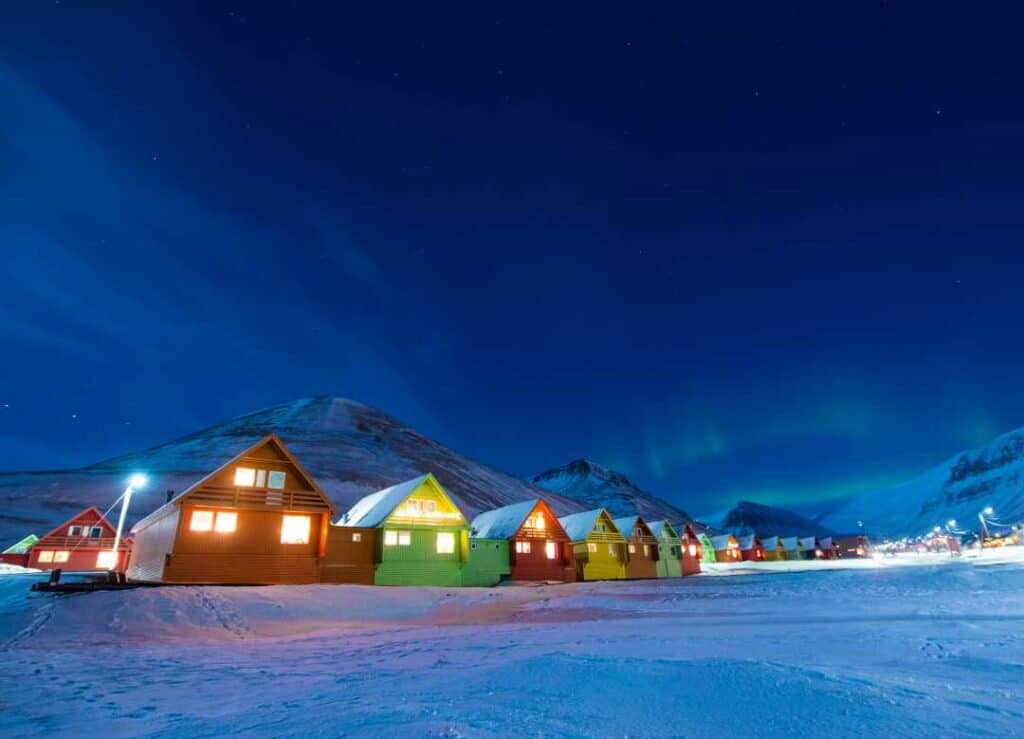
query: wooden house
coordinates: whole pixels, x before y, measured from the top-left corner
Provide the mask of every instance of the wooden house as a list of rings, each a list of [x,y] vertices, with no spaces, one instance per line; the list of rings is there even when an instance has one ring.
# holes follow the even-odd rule
[[[626,575],[627,554],[625,537],[619,532],[612,518],[604,508],[574,514],[560,518],[559,522],[572,542],[576,577],[577,581],[592,580],[624,579]]]
[[[716,553],[713,541],[707,533],[702,532],[697,534],[700,547],[701,562],[708,563],[713,563],[717,562]]]
[[[871,553],[871,549],[870,542],[867,536],[858,535],[852,536],[842,537],[836,540],[836,546],[839,558],[862,558],[869,557]]]
[[[790,561],[803,560],[804,557],[800,548],[798,537],[786,537],[781,540],[785,554],[785,560]]]
[[[712,537],[711,540],[715,555],[715,561],[721,563],[732,563],[741,561],[741,553],[738,540],[731,533]]]
[[[375,581],[375,573],[380,554],[380,530],[375,527],[347,527],[331,525],[327,527],[326,536],[325,551],[320,563],[320,582],[336,584],[354,584],[373,585]]]
[[[361,498],[337,523],[337,527],[352,529],[378,528],[379,547],[374,569],[374,583],[380,585],[420,585],[459,586],[463,584],[463,567],[469,556],[469,522],[435,477],[429,473],[396,485]]]
[[[123,537],[115,554],[113,548],[116,529],[96,507],[89,507],[63,523],[36,541],[28,552],[28,567],[44,570],[87,571],[101,571],[106,570],[124,572],[132,542],[127,537]]]
[[[657,578],[678,577],[682,576],[682,561],[683,555],[682,542],[675,530],[667,521],[662,520],[649,523],[650,530],[657,540],[658,544]]]
[[[474,538],[505,541],[508,555],[506,562],[512,580],[573,582],[576,578],[572,547],[569,538],[560,523],[544,500],[534,499],[506,506],[479,514],[472,522],[470,530],[472,544]]]
[[[761,540],[757,535],[749,535],[737,538],[742,561],[765,561],[765,549]]]
[[[767,537],[762,541],[762,545],[764,553],[764,559],[767,561],[780,561],[786,559],[786,551],[781,537],[775,536]]]
[[[817,540],[813,537],[798,537],[797,543],[800,559],[807,560],[813,560],[817,558]]]
[[[492,586],[510,577],[511,567],[509,551],[509,541],[505,539],[476,538],[471,536],[469,540],[469,550],[461,572],[461,585],[466,586],[474,586],[483,587]]]
[[[0,555],[0,563],[24,567],[28,566],[29,553],[33,545],[38,541],[38,536],[31,534],[4,550]]]
[[[703,547],[699,537],[691,524],[682,525],[680,534],[681,548],[680,566],[683,575],[699,574],[701,570],[701,563],[703,559]]]
[[[627,549],[626,578],[631,579],[647,579],[658,577],[657,566],[659,554],[658,547],[658,540],[653,534],[649,527],[639,515],[614,519],[615,526],[626,539]]]
[[[131,528],[135,539],[127,575],[130,580],[146,582],[223,584],[290,584],[319,582],[326,551],[328,526],[335,507],[276,435],[268,435],[178,494]]]
[[[816,540],[816,558],[821,559],[836,559],[838,556],[837,548],[832,537],[821,537]]]

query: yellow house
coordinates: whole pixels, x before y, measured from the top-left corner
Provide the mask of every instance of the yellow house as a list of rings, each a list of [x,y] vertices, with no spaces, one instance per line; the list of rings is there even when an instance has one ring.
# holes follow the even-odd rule
[[[626,579],[626,540],[616,527],[612,518],[604,508],[592,510],[563,517],[558,520],[572,541],[577,581],[592,580]]]

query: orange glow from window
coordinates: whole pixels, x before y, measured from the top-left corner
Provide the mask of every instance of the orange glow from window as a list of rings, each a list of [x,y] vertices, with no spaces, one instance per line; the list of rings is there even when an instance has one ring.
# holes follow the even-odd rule
[[[306,515],[284,515],[282,518],[281,537],[280,541],[284,544],[307,544],[309,541],[311,525],[311,517]]]

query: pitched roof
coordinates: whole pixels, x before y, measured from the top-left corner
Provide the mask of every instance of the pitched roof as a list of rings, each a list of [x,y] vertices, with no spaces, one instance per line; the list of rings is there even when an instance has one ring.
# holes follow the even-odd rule
[[[833,548],[833,541],[832,537],[824,537],[817,540],[818,546],[823,549],[828,550]]]
[[[628,537],[632,535],[633,530],[636,525],[637,521],[640,517],[634,514],[635,515],[613,519],[615,525],[624,536]]]
[[[788,551],[793,551],[797,550],[798,546],[798,541],[797,537],[786,537],[781,539],[785,550]]]
[[[458,510],[458,508],[431,472],[373,493],[357,501],[353,506],[335,525],[342,526],[375,527],[384,522],[402,502],[424,483],[432,485]]]
[[[90,513],[95,514],[96,522],[113,530],[113,526],[96,506],[89,506],[65,521],[39,539],[45,539],[49,537],[59,535],[63,536],[62,531],[72,525],[74,521]]]
[[[648,525],[654,536],[660,539],[664,534],[672,538],[680,539],[679,535],[667,520],[661,520],[660,521],[650,522]]]
[[[755,548],[757,545],[757,539],[756,535],[747,535],[749,536],[739,537],[737,539],[739,546],[742,551],[746,551]]]
[[[541,500],[533,499],[512,504],[496,509],[484,512],[475,517],[471,524],[471,536],[478,538],[505,539],[512,537],[522,526],[524,522]]]
[[[768,537],[762,540],[762,544],[766,550],[774,550],[778,548],[778,545],[781,540],[779,536],[771,536],[773,537]]]
[[[571,541],[581,541],[587,538],[604,510],[603,508],[600,508],[592,510],[578,513],[559,518],[559,521],[569,537]]]
[[[30,534],[15,544],[2,551],[3,554],[25,554],[28,550],[33,545],[38,541],[39,537],[33,534]]]
[[[817,545],[814,537],[800,537],[798,541],[800,546],[805,549],[815,549]]]
[[[732,535],[727,534],[711,537],[712,544],[716,550],[727,549],[731,540],[736,539]]]

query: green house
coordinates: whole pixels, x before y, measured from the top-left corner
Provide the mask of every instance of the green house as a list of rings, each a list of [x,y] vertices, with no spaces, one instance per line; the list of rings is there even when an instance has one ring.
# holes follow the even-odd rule
[[[713,563],[717,561],[714,544],[710,538],[704,533],[698,533],[698,537],[701,547],[701,562]]]
[[[30,534],[15,544],[2,551],[2,554],[22,555],[27,554],[29,550],[39,539],[36,535]]]
[[[459,586],[463,584],[463,570],[471,552],[468,534],[469,522],[433,475],[429,473],[369,495],[356,503],[338,522],[337,526],[380,528],[379,547],[374,572],[374,583],[380,585],[416,585]],[[469,574],[474,581],[484,578],[488,568],[481,557],[481,564]],[[506,568],[508,563],[507,546],[504,554]]]
[[[511,574],[508,539],[487,539],[470,537],[469,542],[469,548],[468,557],[462,568],[462,585],[467,586],[493,586]]]
[[[682,543],[674,528],[665,520],[649,523],[648,525],[652,533],[658,540],[658,546],[659,558],[657,562],[657,574],[658,578],[671,577],[682,577],[682,570],[680,560]]]

